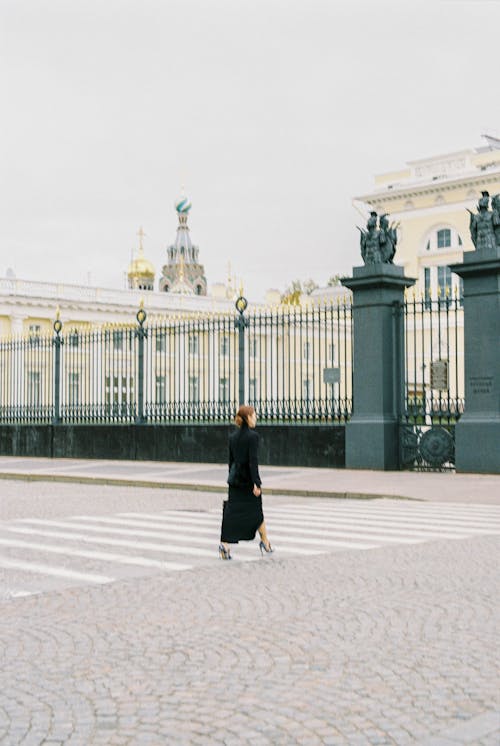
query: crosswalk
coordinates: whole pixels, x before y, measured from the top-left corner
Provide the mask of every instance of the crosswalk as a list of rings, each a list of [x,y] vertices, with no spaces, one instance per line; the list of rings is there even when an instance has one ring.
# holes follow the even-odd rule
[[[105,515],[75,515],[52,519],[26,518],[0,523],[0,599],[15,598],[73,586],[107,584],[119,579],[155,573],[184,571],[218,562],[217,550],[222,510],[198,511],[177,509],[158,512],[123,512]],[[410,545],[439,540],[461,540],[480,535],[500,535],[500,506],[409,502],[386,500],[367,501],[310,499],[275,506],[269,500],[265,507],[266,525],[276,552],[265,561],[351,550],[365,550],[398,545]],[[255,562],[261,559],[257,540],[233,547],[232,552],[235,562]]]

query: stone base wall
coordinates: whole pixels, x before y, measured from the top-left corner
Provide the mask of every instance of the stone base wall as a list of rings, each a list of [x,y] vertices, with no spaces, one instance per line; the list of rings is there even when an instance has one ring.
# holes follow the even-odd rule
[[[165,461],[225,463],[228,455],[228,437],[234,428],[224,425],[56,425],[35,425],[31,426],[0,425],[0,455],[7,456]],[[271,465],[345,468],[345,426],[325,425],[261,425],[257,428],[260,435],[259,459],[261,464]]]

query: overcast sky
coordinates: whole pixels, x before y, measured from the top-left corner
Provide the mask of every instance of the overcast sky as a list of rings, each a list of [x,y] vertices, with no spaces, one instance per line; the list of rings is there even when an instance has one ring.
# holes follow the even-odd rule
[[[1,129],[0,208],[0,277],[11,267],[19,278],[88,283],[121,288],[139,225],[145,227],[145,253],[159,271],[166,260],[166,246],[175,239],[177,220],[173,205],[183,183],[193,205],[189,222],[193,242],[198,245],[209,285],[225,279],[229,259],[250,298],[258,298],[267,287],[283,288],[295,278],[312,278],[321,285],[334,273],[348,274],[360,262],[353,197],[372,189],[374,174],[404,167],[406,161],[481,145],[481,133],[500,135],[499,60],[500,3],[495,0],[396,2],[301,0],[0,0]]]

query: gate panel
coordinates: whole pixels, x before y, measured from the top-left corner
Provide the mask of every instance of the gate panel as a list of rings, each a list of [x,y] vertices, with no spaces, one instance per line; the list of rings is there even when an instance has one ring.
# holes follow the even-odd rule
[[[400,424],[400,464],[402,469],[421,470],[449,470],[455,467],[455,426],[464,409],[464,320],[462,299],[447,292],[433,300],[429,297],[415,298],[405,301],[405,405]]]

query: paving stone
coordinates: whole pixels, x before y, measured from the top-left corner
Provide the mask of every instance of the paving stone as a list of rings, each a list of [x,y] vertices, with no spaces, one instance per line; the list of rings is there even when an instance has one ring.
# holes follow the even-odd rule
[[[278,558],[272,562],[218,563],[178,573],[146,573],[101,586],[76,586],[0,602],[0,743],[27,743],[36,735],[44,744],[163,744],[253,744],[279,746],[327,744],[431,744],[433,739],[458,742],[497,746],[489,719],[497,704],[498,659],[496,653],[499,618],[494,561],[499,549],[495,537],[477,536],[471,539],[387,547],[366,551],[337,551],[319,556]],[[154,493],[157,509],[183,505],[183,495]],[[129,511],[150,508],[148,491],[137,489],[129,499]],[[124,496],[108,490],[110,511],[125,503]],[[185,497],[189,507],[203,506],[204,495]],[[100,495],[99,510],[106,511],[106,498]]]

